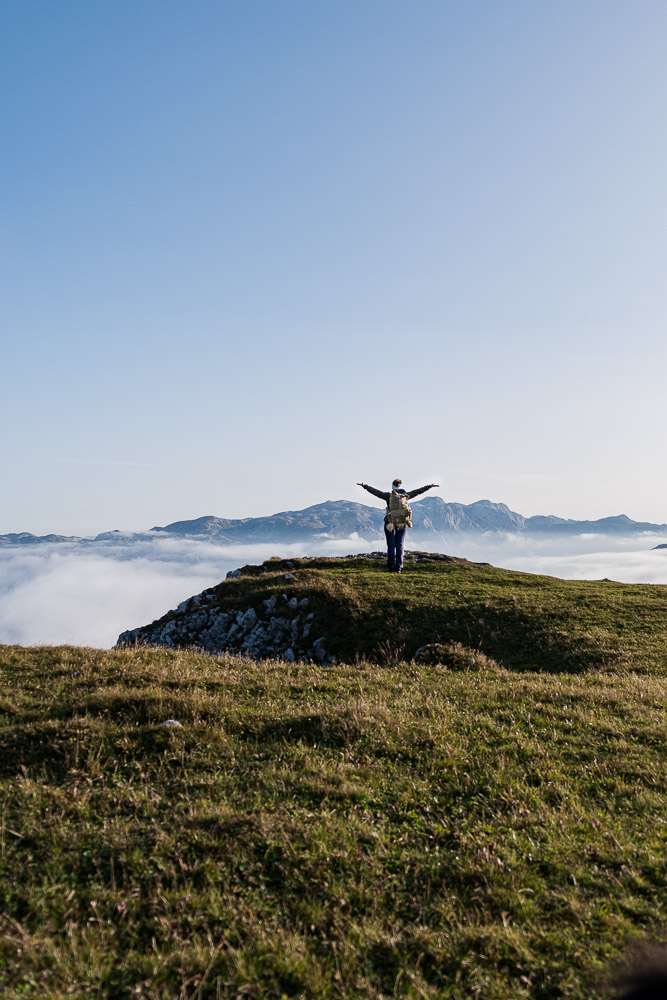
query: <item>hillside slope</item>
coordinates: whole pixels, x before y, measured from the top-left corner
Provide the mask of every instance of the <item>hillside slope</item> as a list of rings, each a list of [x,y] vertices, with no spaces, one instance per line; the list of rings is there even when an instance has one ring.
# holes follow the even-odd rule
[[[590,1000],[601,996],[600,977],[633,939],[657,936],[666,922],[664,678],[609,672],[582,675],[508,672],[486,660],[477,671],[452,672],[430,665],[320,665],[246,661],[165,650],[104,650],[0,647],[0,794],[2,798],[0,992],[5,1000],[91,998],[177,1000],[449,998],[453,1000]]]
[[[571,581],[511,571],[435,554],[409,553],[402,576],[386,573],[381,555],[340,558],[306,558],[298,560],[270,560],[260,566],[244,566],[239,575],[187,601],[152,624],[125,632],[119,638],[119,644],[141,643],[174,647],[199,647],[213,653],[228,651],[255,658],[277,656],[290,660],[338,661],[409,659],[424,645],[458,643],[472,650],[480,650],[508,668],[556,671],[577,671],[603,667],[667,673],[667,586],[618,584],[610,581]]]

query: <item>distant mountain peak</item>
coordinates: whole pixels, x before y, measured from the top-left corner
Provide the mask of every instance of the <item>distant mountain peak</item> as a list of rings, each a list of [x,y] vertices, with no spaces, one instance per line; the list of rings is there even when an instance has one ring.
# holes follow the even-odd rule
[[[155,526],[149,530],[153,532],[166,532],[174,534],[201,535],[211,535],[223,531],[228,527],[242,523],[248,519],[234,520],[222,518],[212,515],[207,515],[195,519],[173,522],[165,526]]]

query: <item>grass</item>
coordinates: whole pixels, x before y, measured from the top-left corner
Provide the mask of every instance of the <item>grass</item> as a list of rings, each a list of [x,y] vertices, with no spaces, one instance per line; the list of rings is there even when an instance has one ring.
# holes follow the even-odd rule
[[[345,663],[361,659],[384,663],[390,658],[410,660],[422,644],[457,642],[482,651],[509,669],[575,673],[597,668],[667,675],[667,586],[622,584],[609,581],[570,581],[500,569],[455,558],[433,556],[422,561],[408,560],[402,576],[386,573],[383,560],[315,558],[288,561],[270,560],[261,567],[244,567],[242,578],[226,581],[213,590],[218,603],[225,609],[252,606],[261,613],[262,601],[274,594],[309,598],[315,617],[312,634],[326,636],[326,649]],[[294,579],[284,580],[287,569]],[[169,612],[164,622],[179,613]]]
[[[141,997],[157,1000],[213,1000],[217,998],[480,998],[484,1000],[582,1000],[602,996],[601,976],[631,941],[664,935],[667,899],[664,724],[665,678],[648,667],[662,657],[662,631],[652,647],[648,627],[663,599],[648,588],[564,584],[538,577],[533,590],[516,588],[523,616],[532,602],[542,623],[582,620],[596,601],[597,639],[583,632],[580,645],[616,649],[619,665],[571,672],[530,671],[520,662],[517,618],[506,630],[517,637],[508,660],[523,667],[512,671],[482,656],[472,672],[404,662],[323,667],[205,657],[188,651],[2,647],[0,864],[3,934],[0,949],[0,991],[5,999]],[[312,585],[313,562],[289,585],[321,596],[318,614],[335,605],[354,607],[343,575]],[[371,567],[365,576],[369,605],[407,605],[406,580],[382,576]],[[457,609],[488,603],[502,576],[483,570]],[[622,621],[634,622],[633,638],[624,649],[608,640]],[[452,563],[442,575],[451,591],[470,570]],[[410,581],[427,593],[434,577],[425,563]],[[237,595],[254,583],[251,577],[238,581]],[[266,573],[254,585],[274,586]]]

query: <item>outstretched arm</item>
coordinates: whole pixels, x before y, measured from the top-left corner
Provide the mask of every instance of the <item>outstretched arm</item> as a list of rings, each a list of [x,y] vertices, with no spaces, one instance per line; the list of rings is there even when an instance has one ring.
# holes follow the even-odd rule
[[[365,483],[362,482],[357,484],[375,496],[382,500],[387,504],[389,500],[389,493],[380,491],[372,487]]]
[[[408,497],[413,498],[427,491],[432,488],[438,488],[439,484],[430,484],[423,487],[408,492]]]

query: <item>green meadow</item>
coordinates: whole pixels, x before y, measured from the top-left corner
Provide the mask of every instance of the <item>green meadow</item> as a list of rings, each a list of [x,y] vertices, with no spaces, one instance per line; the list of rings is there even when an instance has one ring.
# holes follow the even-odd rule
[[[309,598],[316,626],[340,661],[331,667],[207,656],[192,650],[0,647],[1,686],[0,992],[4,998],[150,998],[154,1000],[213,1000],[217,998],[479,998],[483,1000],[587,1000],[608,995],[605,979],[634,942],[664,939],[667,920],[667,764],[664,709],[667,690],[667,588],[553,580],[452,560],[411,561],[401,577],[384,573],[379,561],[294,560],[288,582],[282,562],[251,569],[215,591],[223,606],[250,607],[278,590]],[[420,644],[461,644],[474,653],[447,664],[411,660]]]

